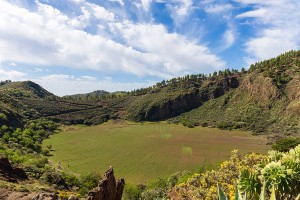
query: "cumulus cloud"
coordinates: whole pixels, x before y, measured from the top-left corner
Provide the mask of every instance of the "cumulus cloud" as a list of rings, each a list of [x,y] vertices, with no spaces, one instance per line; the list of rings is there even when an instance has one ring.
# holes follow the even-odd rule
[[[253,20],[256,25],[256,35],[248,41],[246,43],[246,50],[249,54],[249,57],[246,59],[254,60],[258,60],[267,59],[276,56],[281,53],[293,49],[298,49],[300,46],[300,37],[299,39],[300,31],[300,11],[299,13],[300,1],[290,0],[267,1],[257,0],[253,1],[247,0],[235,0],[244,4],[256,4],[256,9],[242,13],[237,16],[238,19],[246,19]]]
[[[197,44],[188,40],[182,36],[174,33],[168,33],[166,29],[163,25],[144,24],[136,24],[123,20],[117,20],[113,13],[98,5],[82,1],[76,2],[80,5],[81,11],[81,15],[73,17],[68,16],[61,11],[50,6],[36,1],[36,10],[30,11],[4,0],[0,2],[0,61],[21,63],[26,64],[44,66],[61,66],[82,69],[89,69],[99,71],[123,72],[141,76],[149,76],[164,77],[177,76],[188,71],[193,72],[205,72],[212,71],[212,69],[224,67],[224,62],[210,52],[208,48]],[[103,34],[100,32],[96,34],[89,33],[86,29],[93,19],[99,27],[111,27],[118,31]],[[126,40],[126,45],[121,42],[122,38]],[[111,38],[106,36],[111,34]]]
[[[158,70],[162,74],[174,76],[180,74],[188,73],[200,71],[203,72],[208,72],[214,69],[219,69],[220,67],[224,67],[224,62],[210,52],[208,48],[189,41],[185,38],[175,33],[169,34],[163,25],[145,24],[133,24],[129,22],[125,24],[115,24],[113,28],[119,31],[120,37],[124,37],[125,41],[134,48],[153,55],[153,62],[158,62],[157,67],[153,66],[151,69],[147,69],[150,74]],[[152,72],[148,70],[155,70]]]
[[[102,7],[95,4],[89,3],[85,3],[85,5],[89,8],[91,13],[93,13],[93,14],[97,20],[98,19],[108,21],[115,21],[115,15],[111,12]]]
[[[43,76],[32,80],[34,81],[42,86],[46,89],[58,96],[70,95],[74,94],[91,92],[97,90],[105,90],[110,92],[119,91],[130,91],[137,88],[147,87],[155,83],[150,81],[142,82],[122,82],[114,81],[111,79],[106,78],[102,80],[99,80],[95,77],[87,76],[83,76],[77,77],[72,75],[62,74],[51,74],[53,75]],[[87,87],[88,89],[90,91],[87,91]]]
[[[16,80],[14,81],[24,80],[24,78],[25,78],[27,74],[26,73],[14,70],[10,70],[2,69],[0,67],[0,81],[9,80]]]

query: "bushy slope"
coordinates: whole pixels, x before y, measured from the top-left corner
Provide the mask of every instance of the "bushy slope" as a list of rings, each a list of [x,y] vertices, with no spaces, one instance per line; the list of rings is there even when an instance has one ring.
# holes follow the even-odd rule
[[[30,81],[20,82],[15,82],[5,81],[0,83],[0,122],[9,126],[18,127],[25,123],[27,120],[41,118],[39,117],[44,117],[60,122],[68,124],[73,123],[83,123],[85,122],[90,124],[95,123],[102,123],[108,119],[107,114],[111,110],[105,109],[103,105],[99,105],[96,101],[91,101],[83,100],[79,101],[73,100],[67,100],[58,97],[47,91],[37,84]]]
[[[202,74],[190,75],[160,82],[151,87],[138,89],[131,92],[120,92],[108,94],[104,91],[100,91],[85,95],[75,95],[75,97],[58,97],[48,92],[38,85],[30,81],[22,82],[0,82],[0,110],[2,114],[1,122],[10,121],[6,118],[27,119],[46,117],[59,122],[68,124],[73,123],[98,124],[111,119],[121,118],[136,121],[154,121],[170,119],[174,122],[179,122],[191,126],[202,124],[227,129],[237,128],[261,133],[270,132],[281,134],[298,134],[300,129],[300,51],[291,51],[274,58],[251,65],[249,71],[226,70],[207,75]]]
[[[108,95],[110,94],[109,92],[102,90],[97,90],[89,93],[81,94],[77,94],[64,96],[65,98],[74,99],[93,99]]]
[[[154,87],[151,91],[144,95],[137,96],[128,106],[126,109],[128,114],[127,117],[130,119],[138,121],[144,120],[148,120],[153,121],[162,120],[170,118],[198,107],[208,100],[217,98],[223,95],[234,88],[238,87],[238,80],[240,77],[240,73],[236,73],[228,76],[205,77],[199,78],[185,77],[182,79],[179,78],[175,81],[167,85]]]
[[[252,65],[248,73],[243,76],[240,80],[240,87],[227,93],[220,98],[208,101],[198,108],[183,114],[174,121],[186,120],[203,123],[221,128],[239,128],[249,130],[256,132],[271,132],[281,134],[283,133],[288,134],[299,133],[300,125],[300,63],[300,51],[296,52],[292,51],[273,59],[262,62]]]
[[[219,199],[218,197],[217,184],[221,185],[229,199],[235,199],[236,190],[243,194],[244,199],[249,199],[253,200],[257,199],[297,199],[300,192],[300,186],[299,182],[300,168],[299,162],[300,156],[300,145],[286,152],[270,151],[269,150],[268,155],[261,155],[252,153],[242,157],[237,154],[237,150],[232,151],[230,159],[221,163],[217,170],[210,170],[200,174],[195,174],[185,182],[177,185],[173,187],[172,192],[168,195],[173,199]],[[272,198],[271,197],[273,193],[274,197]]]

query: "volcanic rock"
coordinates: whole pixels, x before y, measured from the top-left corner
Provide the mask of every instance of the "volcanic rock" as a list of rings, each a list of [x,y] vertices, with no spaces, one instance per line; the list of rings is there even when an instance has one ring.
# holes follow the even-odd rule
[[[100,180],[98,186],[92,190],[88,193],[88,200],[120,200],[122,199],[122,195],[125,184],[124,178],[116,181],[114,174],[113,168],[111,166],[109,169],[104,175],[102,180]]]

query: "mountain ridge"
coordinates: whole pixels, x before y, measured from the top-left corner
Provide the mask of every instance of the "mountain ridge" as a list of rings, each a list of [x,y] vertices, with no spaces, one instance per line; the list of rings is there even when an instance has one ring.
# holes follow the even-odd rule
[[[199,74],[175,78],[157,83],[156,85],[127,92],[110,93],[100,90],[89,93],[60,97],[54,95],[32,81],[18,82],[0,82],[0,103],[1,123],[7,123],[7,118],[16,118],[18,122],[13,124],[21,124],[25,120],[43,117],[65,124],[85,124],[89,125],[102,123],[110,119],[123,119],[137,121],[152,121],[167,120],[173,123],[181,123],[188,126],[202,125],[227,129],[237,129],[248,130],[258,133],[294,134],[299,134],[300,124],[300,51],[291,51],[274,58],[253,64],[248,71],[229,70],[219,71],[209,75]]]

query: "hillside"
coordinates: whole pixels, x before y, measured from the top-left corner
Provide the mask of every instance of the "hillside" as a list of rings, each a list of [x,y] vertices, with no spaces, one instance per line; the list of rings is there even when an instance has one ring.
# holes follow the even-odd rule
[[[74,99],[92,99],[99,98],[103,96],[105,96],[111,93],[108,92],[103,90],[97,90],[89,93],[81,94],[68,95],[64,96],[65,98]]]
[[[98,102],[84,100],[80,101],[72,100],[74,99],[68,100],[56,96],[46,90],[37,84],[30,81],[20,82],[14,82],[6,81],[0,83],[0,103],[1,123],[15,126],[23,124],[30,119],[37,119],[41,117],[45,117],[57,122],[68,124],[87,123],[101,123],[107,120],[106,114],[110,111],[97,103]],[[103,113],[103,115],[99,114],[97,113]]]
[[[248,130],[258,133],[274,133],[279,135],[286,134],[298,134],[300,129],[300,51],[290,51],[275,58],[253,64],[248,71],[226,70],[207,75],[202,74],[190,75],[160,82],[148,88],[143,88],[129,92],[109,93],[101,90],[86,94],[63,97],[57,97],[31,81],[21,82],[2,82],[0,88],[1,98],[0,96],[1,122],[6,123],[20,124],[22,120],[45,117],[60,123],[71,124],[98,124],[111,119],[126,119],[134,121],[151,121],[168,120],[175,123],[182,123],[190,127],[197,125],[217,127],[223,129],[237,129]]]
[[[150,87],[127,92],[106,93],[102,91],[95,92],[93,96],[87,94],[68,97],[57,97],[37,84],[30,81],[18,82],[4,81],[0,83],[0,153],[9,167],[0,169],[0,186],[10,193],[12,188],[22,192],[27,190],[34,193],[37,189],[36,185],[52,193],[56,192],[61,197],[67,198],[74,192],[83,196],[87,194],[90,189],[97,186],[99,178],[96,174],[76,177],[68,172],[75,164],[65,163],[65,157],[70,158],[75,155],[75,162],[82,155],[81,163],[85,158],[93,159],[99,155],[106,159],[100,165],[108,161],[107,165],[114,164],[117,169],[123,167],[130,157],[118,153],[112,157],[114,150],[126,149],[132,155],[137,152],[141,157],[133,156],[132,160],[142,161],[144,167],[147,160],[152,171],[155,166],[162,166],[162,160],[155,164],[148,156],[166,155],[166,152],[176,153],[175,158],[187,169],[187,158],[197,158],[197,153],[209,152],[206,157],[225,157],[221,153],[231,150],[232,144],[246,145],[245,151],[249,146],[250,142],[242,142],[240,134],[236,138],[236,142],[229,136],[240,131],[226,131],[199,127],[187,131],[187,127],[202,126],[215,127],[222,129],[237,129],[250,131],[255,134],[268,135],[268,136],[252,136],[254,146],[259,144],[259,137],[264,138],[263,147],[268,139],[280,141],[292,141],[294,146],[299,143],[299,139],[291,137],[281,140],[276,139],[288,136],[300,136],[300,51],[291,51],[272,59],[253,64],[248,70],[226,70],[207,75],[202,74],[190,75],[162,81]],[[166,197],[168,191],[172,188],[170,195],[182,197],[201,193],[190,188],[199,181],[205,185],[211,181],[203,182],[201,177],[205,178],[206,161],[195,161],[195,166],[201,167],[200,171],[203,175],[182,172],[142,187],[128,185],[125,189],[125,197],[133,193],[146,195],[145,199],[151,199],[159,193],[160,197]],[[251,154],[245,157],[247,161],[238,160],[239,156],[234,154],[232,158],[220,165],[219,171],[213,170],[207,172],[209,178],[211,173],[218,178],[213,180],[223,180],[223,169],[229,173],[227,182],[219,182],[226,193],[232,196],[233,180],[237,179],[240,172],[239,167],[234,170],[231,166],[246,166],[255,167],[261,160],[261,155]],[[80,124],[91,125],[100,124],[114,118],[111,122],[98,126],[67,126],[72,133],[63,135],[74,137],[78,128],[78,140],[74,141],[69,138],[65,139],[57,146],[50,143],[42,146],[43,141],[52,135],[61,131],[60,125]],[[48,156],[56,157],[62,148],[76,147],[67,157],[63,149],[63,164],[50,161]],[[140,122],[149,121],[159,121],[163,120],[169,123],[181,123],[186,127],[164,123],[149,123],[148,126],[142,123],[133,123],[132,127],[138,130],[129,129],[123,120]],[[215,199],[217,194],[216,183],[212,182],[211,190],[207,190],[202,186],[204,197],[208,191]],[[109,159],[121,161],[116,156],[121,156],[127,160],[118,164]],[[168,133],[161,125],[175,127]],[[90,149],[95,147],[100,144],[102,153]],[[18,174],[24,172],[29,179],[23,180]],[[227,150],[220,150],[221,144],[228,145]],[[216,137],[212,130],[221,131],[220,135]],[[104,131],[103,138],[99,138],[99,130]],[[98,162],[90,170],[99,169]],[[166,156],[163,161],[170,161],[171,156]],[[217,149],[214,156],[210,148]],[[140,173],[144,176],[147,170],[143,169]],[[178,127],[183,128],[177,136]],[[147,131],[144,136],[144,141],[140,134]],[[289,144],[281,143],[285,149]],[[296,192],[293,197],[298,194],[300,190],[296,188]],[[214,138],[209,142],[206,136]],[[82,145],[76,141],[88,142]],[[163,168],[167,169],[172,165],[168,164]],[[147,146],[155,149],[147,151]],[[87,154],[96,153],[90,158]],[[127,168],[131,173],[134,167]],[[186,135],[186,142],[184,139],[182,133]],[[208,131],[205,136],[203,129]],[[160,152],[152,153],[162,148]],[[299,182],[293,182],[296,187]],[[121,127],[125,131],[122,135]],[[134,177],[138,173],[134,170]],[[82,153],[85,148],[87,153]],[[168,144],[171,150],[167,150]],[[295,172],[299,173],[298,167]],[[281,196],[287,195],[282,192]],[[163,171],[158,169],[159,173]]]
[[[254,64],[250,68],[248,72],[240,72],[227,70],[208,76],[198,75],[175,79],[170,81],[169,84],[159,86],[143,95],[139,95],[127,108],[127,112],[129,119],[140,120],[158,120],[174,117],[168,121],[177,123],[179,122],[191,127],[195,125],[211,126],[223,129],[239,129],[248,130],[258,133],[274,133],[278,135],[300,134],[300,51],[291,51],[275,58]]]
[[[243,75],[239,81],[239,87],[230,91],[219,98],[206,102],[201,106],[176,118],[176,120],[180,120],[185,119],[189,121],[194,121],[227,129],[236,128],[244,129],[253,131],[257,133],[264,132],[270,132],[278,134],[288,134],[299,133],[300,122],[300,52],[292,51],[272,59],[257,63],[251,66],[247,74]]]

